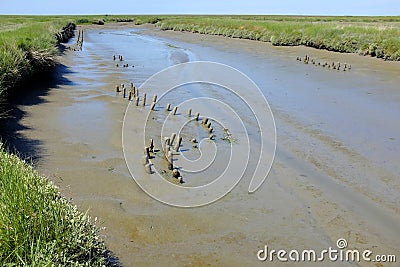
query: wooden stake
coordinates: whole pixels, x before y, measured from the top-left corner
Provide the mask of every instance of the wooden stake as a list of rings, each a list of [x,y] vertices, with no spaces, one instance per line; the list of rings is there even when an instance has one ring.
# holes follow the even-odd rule
[[[177,106],[176,105],[173,109],[172,113],[174,114],[172,115],[176,115],[177,110]]]
[[[150,139],[149,146],[149,151],[152,152],[154,151],[154,140],[152,139]]]
[[[144,149],[144,155],[148,157],[149,159],[150,157],[150,151],[149,147],[146,146]]]
[[[150,110],[154,111],[154,110],[156,103],[157,102],[152,102],[151,107],[150,105]]]
[[[181,147],[182,137],[179,136],[177,142],[175,144],[174,148],[176,152],[178,152],[180,145]]]
[[[144,93],[143,96],[143,106],[147,105],[146,104],[146,93]]]
[[[164,142],[165,146],[170,146],[171,145],[170,140],[170,138],[168,137],[164,137]]]
[[[167,155],[168,167],[169,170],[173,170],[173,155],[172,151],[169,151]]]
[[[176,135],[175,133],[172,133],[170,139],[170,145],[173,145]]]

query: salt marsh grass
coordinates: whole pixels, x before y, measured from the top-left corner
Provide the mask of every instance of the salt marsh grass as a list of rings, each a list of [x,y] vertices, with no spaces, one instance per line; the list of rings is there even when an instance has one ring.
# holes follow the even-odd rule
[[[302,16],[180,16],[162,18],[157,24],[164,30],[186,31],[204,34],[220,35],[235,38],[241,38],[269,42],[277,46],[296,46],[301,45],[334,51],[348,53],[357,53],[363,55],[368,55],[389,60],[400,60],[400,17],[324,17]]]
[[[56,187],[48,180],[38,174],[31,165],[26,163],[13,154],[5,151],[4,147],[0,143],[0,263],[4,266],[101,266],[106,265],[106,250],[104,244],[98,237],[98,228],[92,225],[90,219],[86,214],[82,214],[77,208],[60,195]]]

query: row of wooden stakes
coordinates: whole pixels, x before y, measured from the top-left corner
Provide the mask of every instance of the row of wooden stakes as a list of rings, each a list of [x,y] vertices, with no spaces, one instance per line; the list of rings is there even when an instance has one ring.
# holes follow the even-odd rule
[[[183,140],[181,136],[177,136],[176,133],[172,133],[170,137],[164,137],[164,158],[167,162],[168,170],[172,171],[172,176],[177,179],[179,183],[184,183],[183,179],[178,169],[174,167],[174,156],[173,151],[178,152]],[[150,174],[154,173],[152,169],[152,166],[148,160],[155,157],[150,154],[154,152],[154,140],[150,138],[149,145],[144,147],[144,155],[142,160],[146,173]],[[216,136],[213,133],[213,129],[211,126],[211,121],[207,118],[203,118],[202,121],[203,126],[205,127],[210,134],[209,138],[212,139]],[[197,147],[197,141],[194,137],[191,141],[193,147]],[[196,113],[195,119],[198,120],[199,113]],[[189,118],[191,115],[191,108],[188,112]]]
[[[176,178],[179,183],[184,183],[183,179],[178,169],[179,168],[174,168],[174,155],[172,149],[176,152],[178,152],[182,142],[182,137],[177,137],[175,133],[173,133],[170,138],[165,138],[164,141],[165,143],[164,158],[167,162],[168,170],[172,171],[172,177]],[[154,147],[154,143],[153,139],[150,139],[149,145],[144,147],[144,155],[142,159],[142,162],[144,166],[146,173],[150,174],[154,173],[152,169],[152,165],[149,160],[155,157],[150,154],[155,152]],[[175,138],[176,141],[174,145]]]
[[[168,169],[172,171],[172,176],[177,179],[180,184],[184,182],[179,172],[178,168],[174,168],[173,159],[173,150],[178,153],[182,142],[182,137],[178,136],[178,138],[174,132],[170,137],[164,137],[164,145],[165,149],[164,153],[164,157],[167,161]],[[116,85],[115,90],[117,97],[120,92],[123,98],[128,98],[129,101],[135,100],[135,105],[137,106],[141,105],[146,107],[147,94],[143,92],[141,104],[140,101],[139,92],[139,88],[136,88],[131,82],[129,92],[124,84]],[[150,139],[149,145],[144,148],[143,164],[145,169],[146,173],[150,174],[154,173],[152,169],[152,164],[148,161],[155,156],[150,155],[154,152],[154,143],[153,139]],[[215,138],[214,131],[213,127],[211,126],[211,122],[208,118],[204,117],[202,119],[202,124],[205,128],[209,135],[209,139],[212,140]],[[165,110],[172,113],[175,116],[179,107],[175,106],[171,109],[171,105],[169,102],[166,106]],[[157,100],[157,95],[154,95],[150,107],[150,111],[155,111]],[[196,112],[194,116],[195,121],[200,121],[200,113]],[[197,140],[194,138],[190,140],[193,145],[193,147],[197,148]],[[188,109],[187,115],[190,119],[192,116],[192,109]],[[175,139],[176,141],[174,145]]]
[[[307,55],[305,55],[304,58],[298,57],[295,59],[300,62],[304,62],[304,64],[308,64],[310,63],[316,66],[321,66],[325,68],[336,70],[350,71],[352,67],[351,66],[350,64],[345,63],[341,64],[340,62],[335,63],[335,62],[330,63],[326,62],[323,63],[319,62],[318,62],[314,59],[309,59],[311,58]]]
[[[82,28],[81,30],[78,30],[78,35],[76,43],[77,46],[80,51],[82,50],[83,40],[84,33]]]

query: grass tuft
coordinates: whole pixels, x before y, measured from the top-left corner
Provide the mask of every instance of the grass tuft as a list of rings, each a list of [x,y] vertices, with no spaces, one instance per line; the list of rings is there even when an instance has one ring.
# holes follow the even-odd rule
[[[87,266],[105,266],[107,262],[105,244],[98,238],[98,228],[91,224],[89,216],[78,211],[77,207],[71,204],[61,196],[56,187],[48,180],[42,177],[28,164],[21,160],[15,155],[6,152],[0,143],[0,262],[5,266]]]

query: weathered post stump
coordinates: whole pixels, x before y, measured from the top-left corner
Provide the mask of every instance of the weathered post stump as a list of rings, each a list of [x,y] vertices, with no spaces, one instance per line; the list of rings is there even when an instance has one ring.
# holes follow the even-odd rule
[[[176,115],[177,110],[177,106],[175,106],[172,111],[172,114],[175,115]]]
[[[173,155],[172,151],[169,151],[167,155],[168,167],[169,170],[173,170]]]
[[[180,145],[181,147],[182,137],[179,136],[176,143],[175,144],[174,149],[177,153],[179,150]]]
[[[149,147],[145,146],[147,147],[144,147],[144,155],[148,157],[150,160],[150,151]]]
[[[150,110],[154,111],[154,110],[156,103],[157,102],[152,102],[151,107],[150,105]]]
[[[149,150],[150,152],[154,152],[154,140],[152,139],[150,139],[149,146]]]
[[[175,133],[172,133],[170,139],[170,145],[173,145],[176,135]]]
[[[144,107],[146,104],[146,96],[147,96],[145,92],[143,95],[143,103],[142,103]]]

